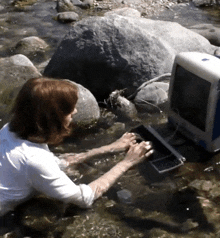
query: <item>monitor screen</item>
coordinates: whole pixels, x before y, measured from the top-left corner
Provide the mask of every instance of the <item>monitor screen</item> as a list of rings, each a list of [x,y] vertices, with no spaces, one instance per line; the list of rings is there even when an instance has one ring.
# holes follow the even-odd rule
[[[173,89],[172,91],[170,103],[171,109],[181,117],[189,122],[201,130],[205,131],[207,111],[208,102],[211,84],[211,83],[192,73],[188,71],[181,66],[177,65],[174,77]]]

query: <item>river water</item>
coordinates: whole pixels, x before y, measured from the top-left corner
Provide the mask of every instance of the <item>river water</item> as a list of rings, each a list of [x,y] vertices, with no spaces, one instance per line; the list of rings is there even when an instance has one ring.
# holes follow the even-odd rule
[[[75,207],[69,207],[65,218],[53,220],[55,204],[49,212],[44,211],[42,216],[26,208],[22,218],[27,226],[31,224],[31,228],[48,227],[52,230],[49,235],[34,233],[33,237],[61,237],[65,238],[74,237],[102,238],[106,237],[113,238],[131,238],[144,237],[157,238],[161,237],[166,238],[189,238],[193,237],[198,238],[220,237],[220,208],[219,204],[220,198],[220,155],[210,156],[198,151],[195,147],[188,145],[186,153],[189,159],[185,164],[177,170],[161,175],[151,169],[148,163],[144,163],[128,171],[102,198],[95,202],[92,208],[87,210],[82,210]],[[43,39],[51,46],[44,59],[36,57],[33,62],[37,65],[51,57],[56,48],[72,24],[63,24],[56,21],[56,1],[38,0],[34,5],[28,6],[23,9],[16,9],[3,0],[0,4],[8,6],[0,9],[0,56],[5,57],[12,54],[12,48],[21,39],[27,36],[36,35]],[[52,149],[56,154],[67,152],[80,152],[91,148],[100,146],[113,141],[126,131],[135,128],[141,124],[155,122],[159,123],[167,121],[165,113],[157,115],[146,115],[143,121],[136,121],[132,122],[118,121],[110,114],[103,111],[103,122],[86,133],[81,133],[79,139],[71,138],[65,141],[63,145]],[[220,26],[219,10],[214,8],[198,9],[189,4],[180,4],[151,18],[178,22],[186,27],[202,23],[209,23]],[[124,154],[117,154],[95,159],[89,162],[76,167],[68,173],[75,183],[87,183],[98,177],[123,158]],[[128,204],[119,199],[116,192],[126,189],[131,193]],[[84,14],[99,16],[100,12],[90,11]]]

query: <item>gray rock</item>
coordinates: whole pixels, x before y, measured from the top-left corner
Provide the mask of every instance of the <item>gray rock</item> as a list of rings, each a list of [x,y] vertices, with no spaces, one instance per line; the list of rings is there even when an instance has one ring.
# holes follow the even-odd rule
[[[135,105],[129,100],[121,95],[123,93],[119,90],[115,90],[115,91],[111,93],[108,99],[109,105],[117,116],[120,118],[131,120],[136,119],[137,117],[137,111]]]
[[[214,56],[215,56],[220,59],[220,47],[218,47],[214,52]]]
[[[154,77],[162,74],[171,72],[173,61],[176,54],[183,51],[215,52],[213,47],[207,39],[196,33],[183,27],[177,23],[140,18],[124,17],[115,14],[107,17],[89,17],[78,22],[74,26],[64,38],[45,70],[43,74],[53,77],[64,77],[81,84],[90,90],[97,100],[103,100],[103,98],[107,98],[110,93],[116,89],[120,89],[127,88],[128,95],[135,91],[141,84]]]
[[[61,12],[63,13],[58,13],[57,18],[59,21],[64,22],[70,22],[77,21],[79,19],[79,15],[77,13],[73,12]]]
[[[47,61],[42,62],[39,64],[37,64],[35,65],[39,72],[43,74],[43,72],[45,68],[49,62],[49,60],[45,60]]]
[[[77,0],[57,0],[57,10],[58,12],[73,11],[77,10],[77,8],[87,9],[88,8],[92,6],[93,4],[93,0],[83,0],[85,1]]]
[[[14,100],[19,90],[22,86],[28,79],[36,77],[40,77],[41,75],[34,65],[32,63],[26,56],[20,54],[5,58],[0,58],[0,72],[1,70],[0,79],[0,127],[8,120],[10,111]]]
[[[37,69],[29,59],[25,56],[21,54],[18,54],[13,56],[5,58],[0,58],[0,72],[1,70],[0,79],[0,83],[3,87],[4,84],[6,87],[11,86],[18,86],[22,85],[29,79],[35,77],[40,77],[41,75]]]
[[[193,0],[192,3],[197,7],[206,6],[210,5],[211,0]]]
[[[131,204],[132,202],[132,193],[127,189],[123,189],[117,192],[117,196],[120,202],[127,204]]]
[[[192,0],[192,3],[197,7],[209,6],[216,5],[220,5],[220,1],[218,0]]]
[[[18,54],[22,54],[28,57],[34,56],[38,53],[44,53],[49,46],[48,45],[46,42],[38,37],[34,36],[32,36],[24,38],[17,43],[14,49],[14,53]]]
[[[4,10],[4,6],[0,5],[0,11]]]
[[[211,24],[200,24],[198,25],[197,25],[190,27],[191,30],[201,35],[207,39],[208,39],[210,43],[216,46],[220,46],[220,28],[216,27]]]
[[[103,15],[108,16],[109,16],[113,14],[114,14],[130,17],[141,17],[141,13],[137,10],[132,8],[126,7],[125,8],[121,8],[115,9],[111,11],[107,12]]]
[[[99,120],[100,116],[100,109],[97,102],[95,98],[90,91],[81,85],[80,84],[76,84],[78,88],[79,92],[79,96],[78,101],[76,105],[77,110],[77,114],[74,115],[73,120],[75,124],[79,127],[83,127],[95,125],[94,124]],[[75,83],[71,81],[71,82],[75,84]]]
[[[76,6],[75,8],[74,4],[72,4],[71,0],[57,0],[57,11],[59,12],[72,11],[76,10]]]
[[[140,109],[144,109],[146,111],[153,111],[158,110],[158,106],[167,102],[168,98],[168,95],[169,83],[159,82],[154,82],[150,84],[149,84],[144,87],[142,87],[140,91],[138,91],[136,96],[135,97],[134,102],[136,106]]]

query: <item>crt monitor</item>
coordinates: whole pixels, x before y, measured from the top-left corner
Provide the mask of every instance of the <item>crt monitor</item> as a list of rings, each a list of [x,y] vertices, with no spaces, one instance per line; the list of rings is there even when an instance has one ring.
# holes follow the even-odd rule
[[[173,66],[171,77],[169,91],[168,110],[168,120],[177,127],[178,130],[187,137],[203,147],[210,152],[215,152],[220,150],[220,59],[212,55],[196,52],[183,52],[176,55]]]

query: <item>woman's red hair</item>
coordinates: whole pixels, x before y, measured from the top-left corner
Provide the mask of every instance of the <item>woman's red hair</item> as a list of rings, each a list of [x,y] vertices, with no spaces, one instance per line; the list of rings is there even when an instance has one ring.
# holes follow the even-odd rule
[[[78,90],[75,84],[68,81],[51,79],[42,77],[28,80],[23,86],[16,99],[14,107],[12,111],[13,115],[10,124],[10,131],[15,132],[20,138],[29,140],[33,142],[55,144],[60,143],[64,137],[70,134],[71,130],[70,126],[65,125],[65,117],[74,110],[78,99]]]

